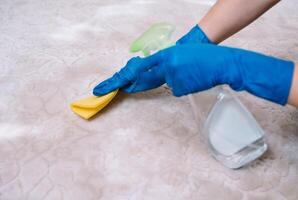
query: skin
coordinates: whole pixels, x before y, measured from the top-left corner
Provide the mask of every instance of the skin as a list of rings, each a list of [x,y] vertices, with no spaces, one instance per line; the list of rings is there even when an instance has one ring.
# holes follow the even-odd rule
[[[215,4],[202,19],[198,24],[211,41],[217,44],[223,41],[229,37],[236,33],[251,23],[268,10],[280,1],[278,0],[218,0]],[[292,82],[292,84],[288,100],[288,104],[298,107],[298,63],[295,66]]]
[[[202,19],[199,23],[199,25],[204,32],[213,43],[219,43],[231,36],[245,27],[255,20],[273,6],[279,2],[278,0],[218,0],[216,3],[208,12]]]
[[[294,76],[293,74],[292,84],[289,97],[288,100],[288,102],[289,104],[294,106],[298,108],[298,64],[296,64],[295,69]]]

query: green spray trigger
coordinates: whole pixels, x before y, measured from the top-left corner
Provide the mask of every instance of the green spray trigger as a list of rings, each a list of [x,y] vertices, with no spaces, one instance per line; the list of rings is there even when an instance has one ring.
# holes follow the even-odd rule
[[[130,52],[134,53],[137,52],[141,51],[144,55],[144,56],[148,56],[149,55],[154,51],[160,50],[168,47],[174,45],[174,43],[171,39],[172,33],[174,32],[175,28],[174,26],[168,23],[158,23],[154,24],[148,29],[131,44],[130,48]]]

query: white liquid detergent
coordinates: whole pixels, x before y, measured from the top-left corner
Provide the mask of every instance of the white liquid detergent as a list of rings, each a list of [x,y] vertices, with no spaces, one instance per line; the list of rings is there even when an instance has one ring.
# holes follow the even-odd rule
[[[263,139],[263,132],[261,128],[254,118],[235,96],[234,98],[229,92],[222,90],[218,95],[218,101],[214,105],[209,114],[204,126],[204,132],[210,144],[214,156],[225,165],[231,168],[238,168],[254,160],[260,156],[266,151],[267,147]]]
[[[217,107],[217,114],[213,116],[213,120],[210,125],[209,132],[209,140],[212,145],[216,150],[224,155],[230,156],[236,153],[245,147],[251,144],[262,137],[257,127],[254,126],[251,121],[243,112],[240,106],[230,99],[223,102]]]

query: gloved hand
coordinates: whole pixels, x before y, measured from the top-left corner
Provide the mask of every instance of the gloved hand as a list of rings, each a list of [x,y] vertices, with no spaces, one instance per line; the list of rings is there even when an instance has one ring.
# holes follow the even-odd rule
[[[171,89],[175,96],[180,96],[205,90],[218,85],[227,84],[233,89],[237,91],[245,90],[255,95],[274,102],[284,105],[287,101],[291,84],[294,66],[293,62],[287,61],[253,52],[239,49],[219,46],[206,44],[196,44],[192,45],[177,45],[160,51],[150,56],[144,58],[136,57],[132,58],[121,70],[112,77],[96,86],[93,91],[94,95],[102,95],[119,88],[128,93],[133,93],[152,89],[160,86],[166,83]]]
[[[203,31],[199,26],[197,23],[188,33],[179,39],[176,43],[176,45],[189,44],[212,44],[212,42]]]

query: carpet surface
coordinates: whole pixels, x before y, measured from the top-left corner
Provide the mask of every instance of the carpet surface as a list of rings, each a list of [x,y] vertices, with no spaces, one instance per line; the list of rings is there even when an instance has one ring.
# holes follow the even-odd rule
[[[265,131],[269,150],[264,156],[251,165],[236,171],[227,169],[211,157],[202,141],[195,122],[191,106],[187,97],[175,98],[167,88],[163,87],[149,92],[132,95],[121,94],[116,97],[107,108],[90,121],[86,121],[74,114],[68,107],[71,102],[91,94],[92,88],[98,83],[108,77],[125,64],[130,57],[129,46],[136,37],[154,23],[164,21],[176,25],[175,38],[182,36],[204,15],[214,2],[209,0],[131,0],[127,1],[63,0],[1,0],[0,7],[0,136],[0,200],[69,200],[93,199],[110,200],[128,199],[133,200],[151,199],[170,200],[224,199],[233,200],[268,199],[273,200],[298,199],[298,110],[289,106],[281,107],[244,93],[236,94],[251,111]],[[298,4],[294,1],[283,1],[248,27],[222,44],[252,50],[280,57],[298,61]]]

